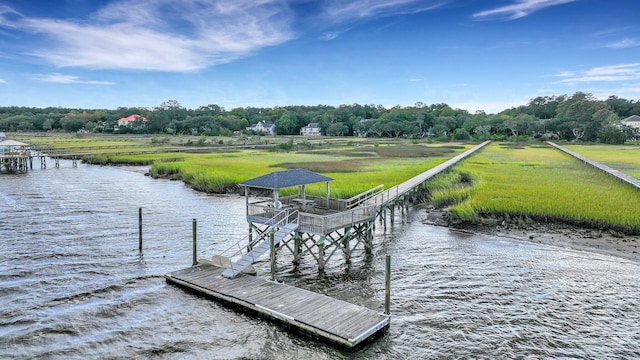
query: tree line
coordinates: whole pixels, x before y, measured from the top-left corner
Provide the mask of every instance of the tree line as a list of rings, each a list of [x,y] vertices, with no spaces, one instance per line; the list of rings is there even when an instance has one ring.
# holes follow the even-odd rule
[[[220,136],[228,136],[238,132],[246,132],[246,128],[261,121],[275,124],[277,133],[281,135],[298,135],[301,128],[311,123],[317,123],[323,136],[401,137],[417,138],[432,137],[439,140],[527,139],[531,138],[575,140],[609,143],[621,143],[630,138],[640,138],[638,130],[623,126],[619,120],[635,114],[640,114],[640,102],[611,96],[605,100],[598,100],[590,94],[579,92],[572,95],[540,96],[530,100],[528,104],[508,109],[496,114],[487,114],[481,110],[472,114],[465,110],[455,109],[444,103],[427,105],[419,102],[411,106],[396,106],[389,108],[379,105],[363,105],[357,104],[334,106],[323,105],[309,106],[288,106],[268,108],[252,107],[236,108],[229,110],[214,104],[188,109],[175,100],[166,101],[154,108],[133,108],[121,107],[114,110],[100,109],[75,109],[54,107],[40,108],[10,106],[0,108],[0,131],[42,131],[116,133],[177,134]],[[140,119],[127,126],[118,126],[118,120],[133,114],[141,115],[145,120]]]

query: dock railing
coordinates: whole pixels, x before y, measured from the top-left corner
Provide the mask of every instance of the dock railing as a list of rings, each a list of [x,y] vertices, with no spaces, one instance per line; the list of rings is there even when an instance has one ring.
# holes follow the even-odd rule
[[[322,235],[326,235],[338,229],[352,227],[357,224],[375,219],[376,213],[376,205],[364,205],[348,210],[326,215],[321,215],[301,212],[299,216],[299,230],[304,232]]]
[[[273,206],[272,201],[260,201],[258,202],[247,204],[247,219],[253,222],[271,226],[284,218],[288,218],[295,209],[288,206],[279,209]]]
[[[354,196],[346,200],[346,208],[349,209],[356,207],[381,193],[384,189],[384,185],[381,184],[362,193]]]
[[[237,242],[232,245],[221,253],[221,255],[227,257],[233,265],[234,260],[251,251],[252,248],[269,236],[271,232],[275,231],[275,228],[282,227],[287,224],[298,223],[299,219],[299,214],[297,210],[291,211],[287,209],[276,211],[274,216],[266,221],[265,224],[268,224],[272,228],[266,231],[259,232],[258,229],[254,229],[247,235]],[[251,259],[254,261],[257,259]]]

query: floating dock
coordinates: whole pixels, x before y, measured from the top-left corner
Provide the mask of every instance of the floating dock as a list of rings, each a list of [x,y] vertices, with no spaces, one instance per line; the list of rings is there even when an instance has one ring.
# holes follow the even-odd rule
[[[230,279],[221,276],[224,269],[216,266],[201,264],[165,275],[167,282],[186,288],[194,292],[234,306],[244,311],[255,313],[278,322],[301,333],[317,337],[350,349],[356,348],[386,331],[390,324],[390,316],[366,308],[310,291],[284,284],[265,280],[255,276],[245,275]]]

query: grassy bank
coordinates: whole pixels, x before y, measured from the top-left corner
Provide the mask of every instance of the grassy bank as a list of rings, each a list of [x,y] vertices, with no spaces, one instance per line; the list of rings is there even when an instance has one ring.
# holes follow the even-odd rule
[[[560,221],[592,228],[611,228],[630,233],[640,234],[640,192],[630,186],[622,184],[618,181],[549,146],[543,145],[517,147],[510,144],[493,143],[452,170],[458,177],[451,175],[445,186],[440,185],[445,194],[438,195],[447,199],[446,192],[450,193],[451,212],[458,220],[477,222],[492,218],[515,218],[522,220]],[[427,187],[437,191],[436,181]],[[471,179],[465,183],[459,180],[460,176]],[[464,189],[464,195],[459,197],[460,189]]]

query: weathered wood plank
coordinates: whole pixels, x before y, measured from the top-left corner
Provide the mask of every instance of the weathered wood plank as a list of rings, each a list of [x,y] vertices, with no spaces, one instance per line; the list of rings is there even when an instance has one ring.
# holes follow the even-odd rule
[[[248,311],[277,320],[300,332],[310,333],[323,339],[350,348],[356,347],[386,330],[390,321],[389,316],[382,314],[370,309],[299,288],[280,283],[267,281],[253,276],[240,276],[234,279],[228,279],[220,275],[224,269],[206,265],[201,265],[181,270],[166,275],[167,282],[189,288],[194,291],[234,305]]]

